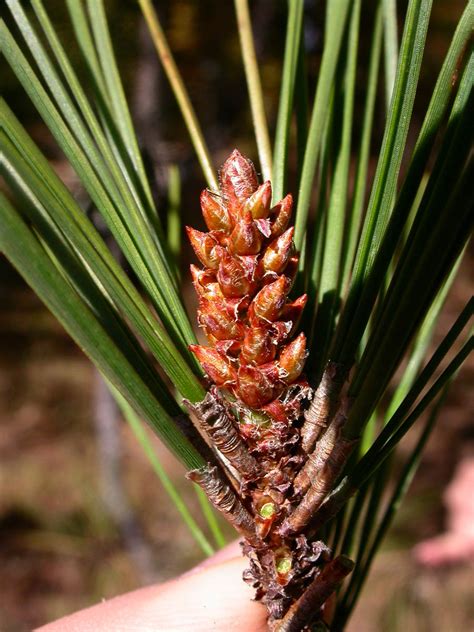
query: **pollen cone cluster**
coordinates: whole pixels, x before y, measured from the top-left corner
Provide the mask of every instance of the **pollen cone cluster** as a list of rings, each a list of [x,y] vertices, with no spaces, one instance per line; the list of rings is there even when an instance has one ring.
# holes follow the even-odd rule
[[[204,233],[188,227],[187,232],[194,251],[204,268],[191,267],[194,285],[199,297],[198,321],[211,345],[191,347],[212,382],[230,393],[239,404],[260,411],[277,422],[285,423],[295,412],[282,396],[290,385],[299,383],[306,355],[306,339],[303,333],[294,337],[306,299],[306,294],[293,301],[288,300],[298,263],[293,244],[293,228],[288,228],[292,212],[292,196],[288,196],[272,207],[271,203],[272,191],[270,181],[259,186],[253,164],[235,150],[220,171],[221,195],[205,190],[201,196],[201,209],[210,232]],[[242,427],[264,452],[264,440],[268,438],[263,430],[258,434]]]
[[[293,244],[293,228],[289,227],[293,203],[291,194],[272,206],[272,189],[270,181],[259,185],[253,164],[235,149],[220,171],[220,192],[202,191],[201,207],[208,233],[187,227],[189,239],[202,267],[190,266],[194,285],[199,298],[198,321],[208,341],[208,346],[190,346],[211,382],[205,401],[191,407],[210,441],[224,460],[225,479],[211,466],[190,473],[189,477],[203,487],[211,500],[245,537],[244,549],[250,559],[250,568],[243,578],[257,589],[256,597],[268,605],[270,624],[275,631],[285,615],[330,561],[329,549],[321,542],[313,541],[301,533],[292,533],[283,526],[295,503],[295,480],[308,458],[301,446],[300,431],[303,413],[312,392],[302,373],[307,352],[305,334],[296,332],[306,300],[306,294],[293,300],[288,298],[298,267],[298,257]]]

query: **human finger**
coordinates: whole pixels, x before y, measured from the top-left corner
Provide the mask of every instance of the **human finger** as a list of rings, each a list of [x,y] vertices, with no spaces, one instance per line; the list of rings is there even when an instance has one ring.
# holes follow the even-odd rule
[[[245,560],[241,555],[237,557],[184,576],[160,586],[153,586],[135,591],[102,603],[40,628],[40,632],[90,632],[100,630],[106,632],[181,632],[185,631],[202,632],[264,632],[266,628],[266,611],[262,605],[252,600],[252,591],[243,583],[241,576],[246,564]]]

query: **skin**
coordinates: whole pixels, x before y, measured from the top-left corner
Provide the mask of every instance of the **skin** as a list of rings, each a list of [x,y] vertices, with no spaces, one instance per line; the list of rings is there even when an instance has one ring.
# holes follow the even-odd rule
[[[241,579],[242,573],[249,564],[241,554],[238,543],[233,543],[184,575],[165,583],[144,588],[125,594],[80,611],[37,629],[41,632],[149,632],[177,632],[181,631],[206,632],[266,632],[266,609],[260,604],[252,600],[253,591]]]
[[[427,567],[435,568],[474,561],[474,456],[468,456],[463,459],[458,466],[453,479],[444,493],[444,499],[447,510],[447,528],[445,533],[419,543],[414,549],[414,556],[417,562]]]

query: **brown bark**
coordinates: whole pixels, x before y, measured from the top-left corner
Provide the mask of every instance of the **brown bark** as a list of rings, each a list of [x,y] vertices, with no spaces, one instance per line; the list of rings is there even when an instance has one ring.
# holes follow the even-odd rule
[[[301,432],[303,450],[307,453],[311,452],[316,442],[321,434],[328,426],[336,411],[339,404],[339,396],[346,377],[347,371],[345,367],[330,360],[325,369],[319,385],[315,391],[313,399],[309,408],[305,415],[305,420]]]
[[[311,461],[308,461],[304,469],[308,468],[312,472],[316,462],[319,469],[315,472],[315,478],[309,478],[310,485],[299,504],[288,517],[280,528],[281,534],[285,536],[291,533],[299,533],[309,524],[314,514],[321,505],[341,474],[343,468],[357,441],[344,439],[339,433],[342,426],[340,420],[336,430],[330,441],[324,442],[324,436],[320,443],[324,445],[315,449],[316,453]]]
[[[254,521],[251,515],[234,492],[220,474],[217,468],[209,464],[199,469],[190,471],[187,475],[188,478],[200,486],[214,506],[223,513],[226,518],[235,528],[244,537],[252,544],[256,544],[257,540]]]
[[[230,413],[217,395],[215,390],[211,389],[206,395],[205,399],[197,404],[186,403],[187,407],[194,413],[201,427],[213,444],[226,458],[244,480],[253,480],[258,476],[260,468],[256,460],[250,453],[247,447],[237,431]]]
[[[318,618],[318,613],[325,602],[336,589],[346,576],[352,571],[354,564],[348,557],[341,555],[328,563],[317,577],[313,581],[299,599],[291,606],[282,620],[275,622],[272,628],[272,632],[300,632],[314,620]]]

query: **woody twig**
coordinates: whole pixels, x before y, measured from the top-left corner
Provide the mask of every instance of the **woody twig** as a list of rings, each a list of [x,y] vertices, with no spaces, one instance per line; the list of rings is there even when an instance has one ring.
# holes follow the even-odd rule
[[[314,533],[304,532],[314,512],[321,504],[340,473],[354,443],[344,440],[340,432],[347,418],[339,398],[347,374],[343,366],[330,362],[308,409],[312,391],[303,374],[306,355],[306,338],[297,328],[306,299],[304,295],[292,301],[288,298],[298,267],[298,257],[293,244],[293,228],[288,228],[293,201],[289,195],[272,207],[270,181],[259,186],[253,164],[234,150],[220,172],[220,193],[205,191],[201,197],[201,206],[209,232],[205,234],[188,227],[189,239],[204,268],[191,267],[193,282],[199,298],[198,321],[208,340],[209,346],[194,345],[190,347],[213,385],[202,402],[188,405],[223,464],[238,482],[233,489],[221,471],[211,465],[189,473],[189,478],[202,487],[214,505],[242,535],[250,566],[244,577],[256,590],[256,597],[268,607],[269,625],[273,630],[300,630],[319,608],[351,568],[346,558],[332,559],[331,551]]]
[[[329,360],[325,369],[320,382],[315,392],[310,406],[304,416],[304,423],[301,431],[302,447],[306,453],[310,453],[319,437],[326,429],[333,418],[339,405],[339,400],[342,387],[347,376],[347,367]]]
[[[317,577],[313,581],[299,599],[291,606],[282,620],[277,622],[272,628],[272,632],[299,632],[314,620],[318,618],[318,614],[321,608],[326,601],[337,588],[346,576],[352,571],[354,564],[347,556],[341,555],[328,563]]]

